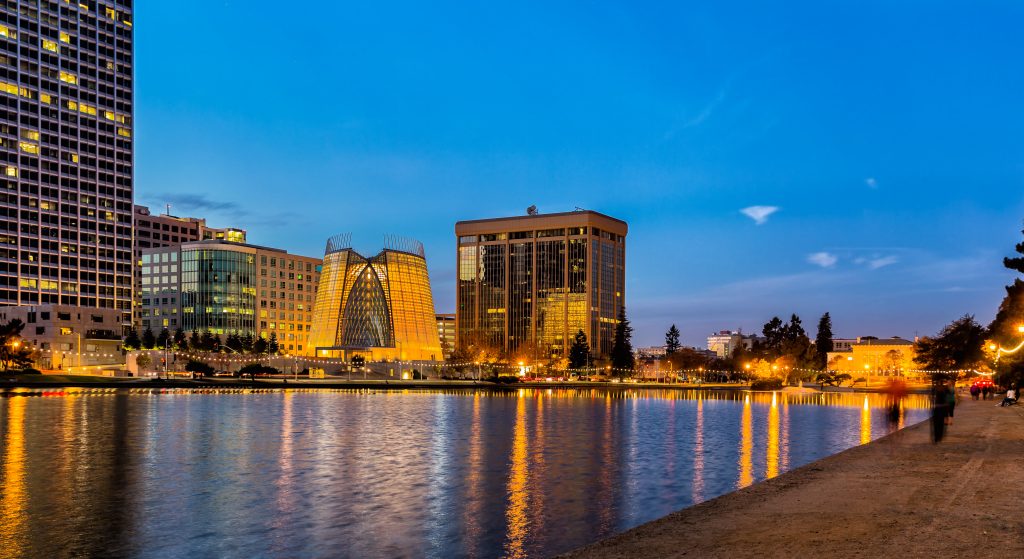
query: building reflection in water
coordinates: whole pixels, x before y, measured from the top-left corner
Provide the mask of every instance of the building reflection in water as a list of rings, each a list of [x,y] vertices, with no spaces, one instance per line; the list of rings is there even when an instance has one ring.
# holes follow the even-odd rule
[[[749,393],[744,399],[741,420],[739,474],[737,485],[738,489],[748,486],[753,483],[753,467],[752,463],[753,445],[752,411]]]
[[[274,394],[189,394],[68,396],[61,398],[0,397],[0,502],[5,519],[0,525],[0,556],[128,556],[144,554],[151,542],[159,542],[159,556],[243,555],[316,556],[545,556],[560,553],[687,506],[748,485],[885,433],[882,398],[860,394],[790,394],[769,392],[613,389],[558,389],[475,392],[452,390],[409,392],[340,391],[308,393],[297,389]],[[927,417],[927,397],[906,399],[906,424]]]
[[[695,425],[693,463],[693,470],[694,474],[692,486],[692,503],[698,503],[704,501],[704,402],[703,398],[698,398],[697,403]]]
[[[768,480],[775,477],[779,474],[779,456],[780,452],[779,421],[778,393],[773,392],[770,406],[768,410],[766,453],[766,463],[765,476]]]

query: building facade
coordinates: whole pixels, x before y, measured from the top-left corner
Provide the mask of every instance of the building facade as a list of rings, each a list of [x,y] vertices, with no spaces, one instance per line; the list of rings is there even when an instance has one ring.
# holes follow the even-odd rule
[[[457,244],[457,343],[463,347],[474,346],[532,361],[561,359],[566,357],[573,338],[580,329],[585,332],[595,358],[610,355],[618,314],[625,301],[625,240],[628,227],[625,222],[593,211],[567,212],[458,222],[455,228]]]
[[[322,274],[313,314],[313,325],[308,346],[308,354],[323,357],[338,357],[349,359],[357,355],[373,361],[392,360],[437,361],[443,358],[424,251],[420,242],[392,237],[386,238],[384,250],[368,259],[352,249],[349,235],[339,235],[327,240]]]
[[[140,259],[141,276],[139,319],[140,327],[158,332],[164,328],[173,331],[179,328],[187,333],[208,331],[222,336],[232,333],[269,338],[274,333],[284,353],[301,353],[306,351],[312,318],[312,310],[320,274],[321,259],[290,254],[282,250],[234,242],[208,240],[184,243],[176,247],[143,249]]]
[[[707,337],[707,350],[715,353],[716,356],[723,359],[732,357],[736,350],[742,347],[748,350],[752,348],[754,344],[758,342],[760,338],[755,335],[745,335],[740,332],[735,332],[727,330],[723,330]]]
[[[859,375],[874,376],[882,376],[905,375],[916,369],[913,359],[916,355],[913,341],[897,337],[881,339],[870,337],[862,337],[847,345],[848,349],[840,349],[828,353],[828,366],[830,370],[848,373],[856,379]]]
[[[436,318],[439,340],[442,351],[443,358],[447,359],[451,357],[456,347],[456,317],[454,313],[449,314],[437,314]]]
[[[123,325],[131,322],[132,298],[133,118],[133,21],[131,1],[90,0],[86,2],[29,1],[0,3],[0,266],[0,305],[60,305],[121,311]]]
[[[35,351],[35,366],[44,369],[57,369],[72,372],[81,372],[104,365],[120,365],[125,362],[121,352],[122,314],[116,309],[86,308],[68,305],[32,305],[34,306],[0,307],[0,322],[17,319],[26,324],[21,336]]]
[[[179,217],[167,214],[153,215],[147,206],[134,205],[134,257],[135,261],[134,284],[134,308],[133,325],[137,328],[144,328],[148,326],[142,324],[140,309],[142,302],[142,250],[163,247],[176,247],[183,243],[209,239],[246,243],[246,231],[238,228],[213,228],[208,226],[204,218],[186,217]]]

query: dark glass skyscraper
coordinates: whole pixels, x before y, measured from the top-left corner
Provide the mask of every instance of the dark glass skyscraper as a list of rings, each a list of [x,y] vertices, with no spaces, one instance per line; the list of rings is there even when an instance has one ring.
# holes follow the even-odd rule
[[[60,304],[121,310],[125,325],[130,322],[132,298],[133,130],[133,35],[132,0],[76,0],[72,2],[53,0],[0,1],[0,235],[0,305]]]
[[[626,222],[592,211],[563,213],[457,222],[457,342],[460,346],[475,345],[521,359],[548,360],[565,358],[574,335],[581,329],[585,332],[596,357],[610,354],[618,311],[625,301],[625,237],[628,229]]]

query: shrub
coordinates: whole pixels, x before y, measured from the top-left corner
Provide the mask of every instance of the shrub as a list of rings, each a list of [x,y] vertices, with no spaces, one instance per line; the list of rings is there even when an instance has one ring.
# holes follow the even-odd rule
[[[759,391],[778,390],[782,388],[782,380],[778,378],[769,378],[765,379],[757,379],[751,382],[750,390],[754,390]]]
[[[197,373],[202,376],[211,375],[215,372],[214,368],[206,363],[195,360],[189,360],[184,367],[187,372]]]

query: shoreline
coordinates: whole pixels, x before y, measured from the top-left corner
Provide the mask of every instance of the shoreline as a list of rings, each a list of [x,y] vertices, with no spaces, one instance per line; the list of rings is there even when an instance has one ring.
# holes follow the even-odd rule
[[[935,445],[930,439],[929,419],[878,439],[791,470],[776,477],[681,510],[560,556],[570,558],[682,557],[784,557],[797,556],[878,557],[901,554],[913,557],[976,556],[1018,556],[1024,553],[1024,522],[1020,513],[1019,489],[1024,483],[1024,470],[1018,463],[1024,452],[1024,406],[997,408],[998,400],[964,400],[957,405],[955,421],[943,441]]]

